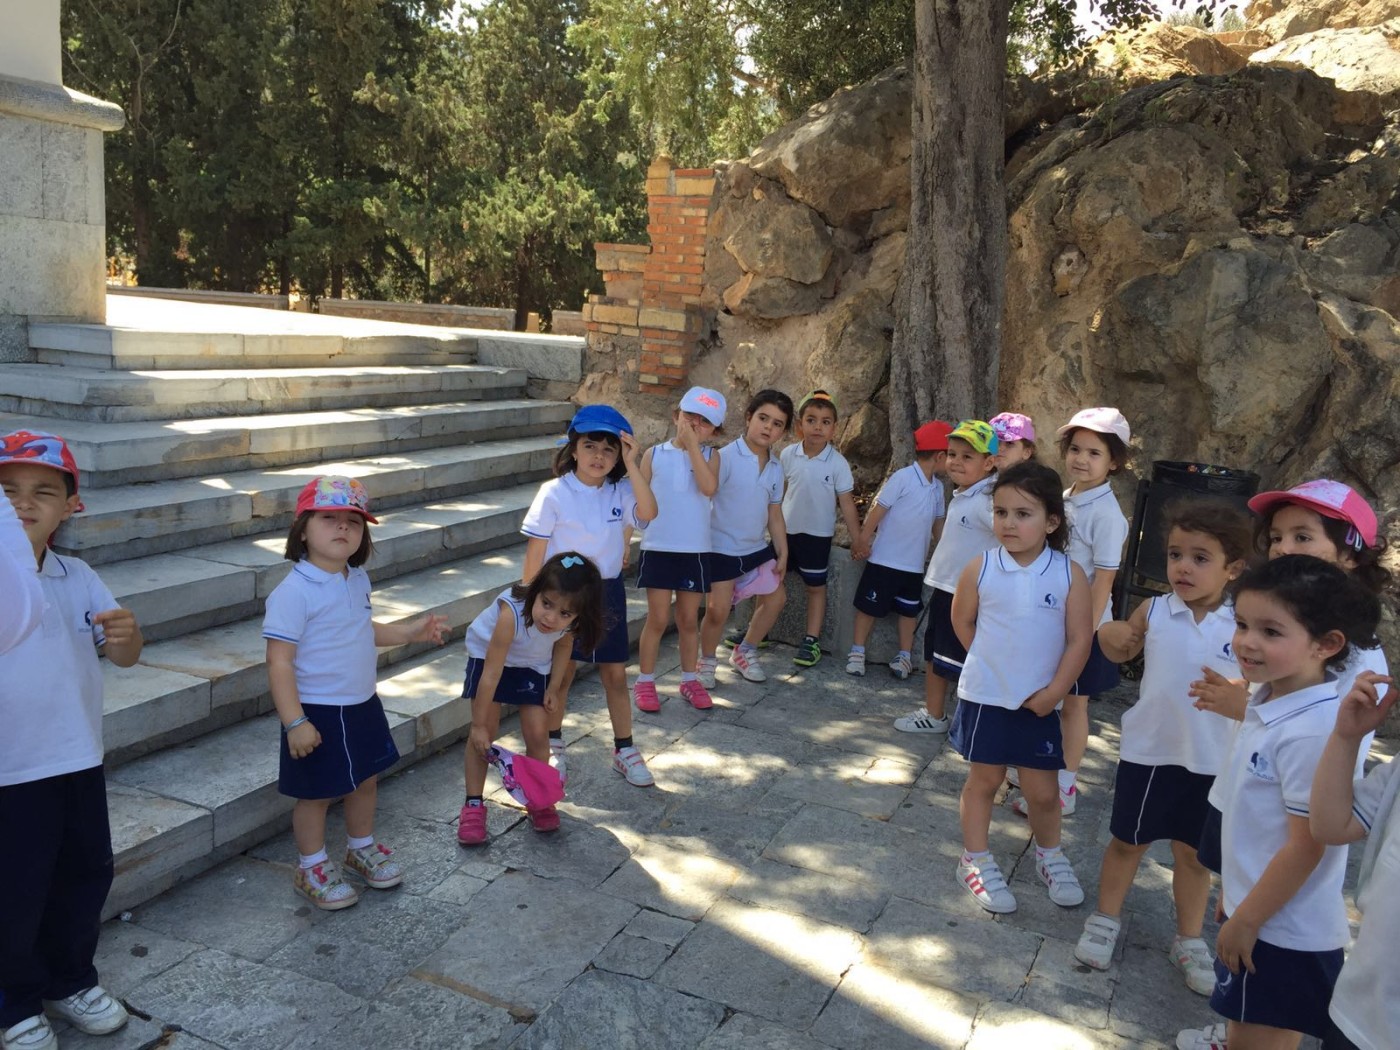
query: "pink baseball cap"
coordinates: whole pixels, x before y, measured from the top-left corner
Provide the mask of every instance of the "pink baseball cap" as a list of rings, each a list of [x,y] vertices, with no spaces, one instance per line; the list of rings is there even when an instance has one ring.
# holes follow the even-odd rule
[[[1010,412],[1003,412],[991,418],[988,422],[997,435],[1001,444],[1023,440],[1033,442],[1037,438],[1032,418],[1022,413]]]
[[[48,467],[67,474],[73,478],[73,493],[77,495],[79,474],[75,459],[65,441],[56,435],[20,430],[0,437],[0,464],[8,463],[29,464]],[[83,511],[83,505],[80,500],[75,511]]]
[[[1119,438],[1125,446],[1129,444],[1131,435],[1130,427],[1126,419],[1118,409],[1111,407],[1094,407],[1081,410],[1074,415],[1069,422],[1057,429],[1057,437],[1063,437],[1077,429],[1086,429],[1103,434],[1111,434]]]
[[[556,803],[565,797],[563,782],[556,770],[546,762],[513,752],[496,744],[487,750],[487,762],[496,766],[501,776],[503,785],[511,796],[529,810],[543,809]]]
[[[696,386],[689,389],[682,397],[679,406],[681,410],[699,415],[717,428],[723,425],[727,410],[727,403],[724,395],[715,390]]]
[[[1355,532],[1358,539],[1368,548],[1376,545],[1378,526],[1376,515],[1370,505],[1354,490],[1343,483],[1328,479],[1317,479],[1300,484],[1286,491],[1270,491],[1258,494],[1249,499],[1248,507],[1261,517],[1272,508],[1285,503],[1297,504],[1310,508],[1322,516],[1347,522]]]
[[[296,502],[296,515],[312,510],[350,510],[361,514],[367,522],[377,524],[377,519],[370,514],[368,493],[363,484],[356,479],[339,476],[323,476],[311,480],[301,491]]]
[[[770,559],[751,571],[741,576],[735,583],[732,600],[735,605],[748,598],[757,595],[764,595],[774,592],[780,583],[776,572],[777,564],[775,559]]]

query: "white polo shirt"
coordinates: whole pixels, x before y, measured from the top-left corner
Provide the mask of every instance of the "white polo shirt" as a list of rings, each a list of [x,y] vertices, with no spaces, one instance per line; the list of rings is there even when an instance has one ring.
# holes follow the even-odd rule
[[[0,491],[0,594],[4,603],[4,615],[0,619],[0,653],[7,651],[38,627],[42,619],[45,602],[43,591],[35,570],[36,566],[32,546],[7,497]]]
[[[1252,698],[1217,782],[1223,781],[1222,892],[1226,915],[1234,913],[1288,839],[1288,816],[1308,817],[1313,776],[1326,741],[1334,725],[1339,705],[1335,677],[1273,700],[1266,685]],[[1273,945],[1303,951],[1325,951],[1345,947],[1350,937],[1342,891],[1347,852],[1344,846],[1328,846],[1321,861],[1294,896],[1260,927],[1259,937]]]
[[[712,552],[735,556],[747,555],[762,549],[765,545],[769,506],[782,503],[784,490],[783,469],[777,457],[770,454],[766,463],[760,468],[757,456],[741,438],[721,449],[718,487],[712,502],[710,519]]]
[[[853,490],[853,477],[848,462],[831,442],[816,456],[807,457],[802,442],[798,442],[782,449],[779,458],[786,481],[786,490],[783,500],[784,521],[789,532],[826,537],[834,536],[837,513],[837,496]]]
[[[1225,716],[1197,710],[1189,693],[1191,682],[1201,678],[1201,667],[1209,667],[1227,678],[1239,678],[1240,671],[1231,646],[1235,627],[1233,605],[1228,601],[1206,614],[1199,623],[1185,601],[1174,593],[1150,599],[1146,616],[1145,667],[1137,700],[1121,719],[1120,756],[1123,760],[1149,766],[1177,765],[1194,773],[1214,776],[1220,772],[1238,724]]]
[[[37,573],[44,600],[39,626],[0,656],[0,787],[24,783],[101,766],[103,759],[103,685],[97,650],[104,640],[101,629],[92,623],[92,615],[119,607],[110,592],[86,562],[49,551]],[[31,547],[27,556],[34,566]]]
[[[658,504],[658,514],[643,533],[641,545],[642,550],[698,554],[711,551],[711,499],[701,491],[696,481],[688,453],[668,441],[654,447],[651,452],[651,487]],[[707,446],[701,450],[704,459],[708,464],[715,450]]]
[[[1365,778],[1354,784],[1353,812],[1368,834],[1357,886],[1357,905],[1362,914],[1361,926],[1335,987],[1329,1013],[1339,1029],[1361,1050],[1389,1050],[1400,1045],[1400,972],[1395,967],[1391,941],[1400,925],[1400,897],[1394,890],[1400,883],[1400,809],[1394,805],[1400,785],[1400,761],[1391,760],[1375,767]]]
[[[545,632],[524,623],[524,601],[513,596],[511,589],[500,593],[487,609],[477,616],[469,626],[465,640],[465,647],[469,657],[485,660],[491,638],[503,612],[514,616],[515,633],[505,660],[505,666],[527,668],[542,674],[548,674],[551,669],[554,645],[564,635],[565,631]]]
[[[1051,683],[1066,649],[1066,604],[1072,580],[1069,558],[1047,546],[1030,566],[1022,566],[1001,546],[983,553],[977,584],[978,606],[975,635],[957,685],[959,698],[1010,710],[1019,709],[1027,698]]]
[[[923,566],[931,542],[934,523],[944,514],[944,496],[942,482],[936,477],[929,479],[918,464],[914,463],[896,471],[883,483],[874,501],[886,509],[871,545],[870,562],[898,570],[917,573]]]
[[[541,485],[522,523],[521,532],[529,537],[547,539],[546,558],[564,551],[576,551],[591,560],[605,580],[620,576],[624,555],[624,527],[645,529],[648,525],[637,518],[637,504],[630,479],[625,478],[616,483],[608,481],[597,487],[586,485],[573,471]]]
[[[1079,494],[1072,494],[1069,488],[1064,493],[1069,529],[1069,555],[1083,570],[1091,587],[1098,569],[1117,571],[1121,565],[1122,554],[1129,530],[1129,522],[1122,512],[1113,493],[1110,483],[1106,483]],[[1112,619],[1110,601],[1096,627]]]
[[[371,583],[363,568],[349,568],[345,575],[325,572],[303,558],[267,598],[262,637],[287,642],[297,646],[293,663],[300,702],[334,706],[351,706],[368,700],[376,691],[376,650],[370,598]]]
[[[970,486],[955,489],[949,502],[942,534],[935,548],[924,579],[926,585],[950,593],[955,592],[960,575],[969,562],[978,555],[1000,546],[994,531],[992,498],[996,475],[992,474]]]

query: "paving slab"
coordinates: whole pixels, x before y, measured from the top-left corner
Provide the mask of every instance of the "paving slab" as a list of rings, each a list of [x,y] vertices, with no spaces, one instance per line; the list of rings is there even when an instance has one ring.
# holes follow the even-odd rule
[[[657,984],[622,975],[594,970],[581,974],[512,1046],[514,1050],[582,1050],[604,1046],[618,1050],[691,1050],[718,1027],[725,1015],[725,1009],[716,1003],[673,992]]]
[[[969,1039],[979,1000],[952,992],[875,963],[861,961],[850,967],[810,1030],[812,1035],[829,1045],[844,1050],[921,1050],[932,1047],[942,1050],[961,1050]]]
[[[344,1050],[351,1047],[410,1047],[414,1050],[503,1050],[518,1035],[519,1023],[510,1013],[448,987],[441,987],[413,977],[405,977],[385,989],[375,998],[326,1030],[313,1032],[294,1043],[295,1050]]]
[[[735,1012],[729,1017],[725,1023],[699,1045],[699,1050],[828,1050],[831,1044],[823,1043],[785,1027],[748,1014]]]
[[[862,881],[852,881],[760,858],[748,866],[728,891],[729,896],[752,905],[796,914],[863,933],[867,932],[889,902],[889,894]]]

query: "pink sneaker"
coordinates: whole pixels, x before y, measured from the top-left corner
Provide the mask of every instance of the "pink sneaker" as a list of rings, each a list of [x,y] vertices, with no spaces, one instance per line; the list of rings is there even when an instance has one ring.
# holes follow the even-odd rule
[[[657,712],[662,708],[654,681],[650,682],[636,681],[633,686],[633,693],[635,705],[639,710],[651,713]]]
[[[486,807],[484,803],[480,806],[464,806],[460,812],[457,836],[459,844],[466,846],[483,844],[488,839]]]
[[[679,690],[681,697],[697,709],[701,710],[710,709],[714,705],[711,696],[702,684],[698,680],[682,681]]]
[[[527,811],[533,830],[539,833],[556,832],[560,827],[560,818],[555,806],[551,805],[540,809],[534,809]]]

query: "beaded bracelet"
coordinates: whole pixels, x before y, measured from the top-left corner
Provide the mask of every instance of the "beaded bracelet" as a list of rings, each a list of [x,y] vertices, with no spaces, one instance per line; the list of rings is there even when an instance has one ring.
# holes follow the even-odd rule
[[[282,730],[284,734],[309,721],[309,717],[304,715],[283,726]]]

